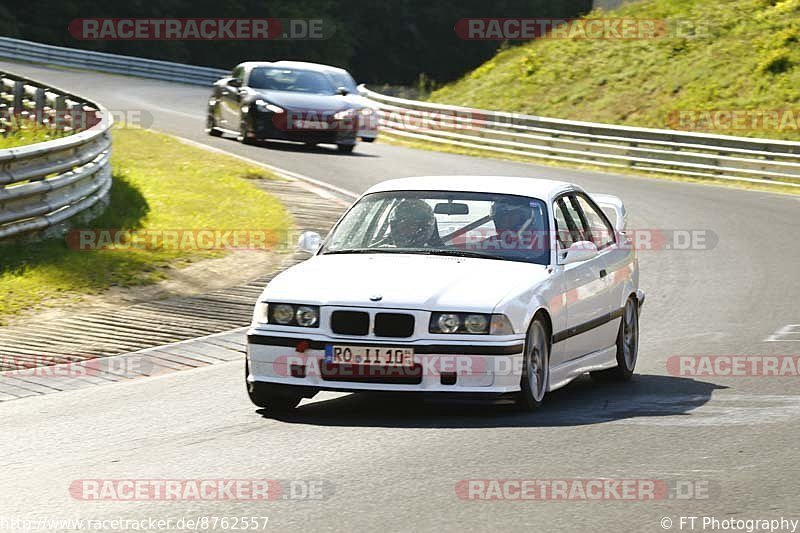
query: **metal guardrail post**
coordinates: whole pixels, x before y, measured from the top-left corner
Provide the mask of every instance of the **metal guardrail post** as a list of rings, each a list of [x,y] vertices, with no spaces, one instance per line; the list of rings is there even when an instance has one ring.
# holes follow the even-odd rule
[[[69,93],[25,78],[6,73],[0,73],[0,102],[12,102],[13,108],[4,103],[7,112],[13,109],[15,125],[7,121],[2,123],[3,128],[28,125],[39,127],[43,124],[67,135],[48,141],[0,150],[0,240],[59,227],[72,217],[85,213],[107,197],[112,183],[110,164],[111,141],[109,131],[113,120],[110,114],[100,105]],[[92,120],[87,120],[87,113],[93,113]],[[0,120],[4,112],[0,108]]]

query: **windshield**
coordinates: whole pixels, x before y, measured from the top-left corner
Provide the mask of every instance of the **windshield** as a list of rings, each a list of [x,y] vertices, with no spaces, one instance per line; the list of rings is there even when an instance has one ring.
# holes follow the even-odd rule
[[[248,87],[259,89],[329,95],[335,94],[335,88],[324,74],[318,72],[306,70],[269,67],[256,67],[251,71],[248,82]]]
[[[350,210],[332,232],[321,250],[321,254],[348,253],[405,253],[460,256],[529,262],[545,265],[550,261],[546,204],[538,199],[509,195],[482,193],[420,191],[392,191],[371,194],[364,197]]]
[[[356,84],[352,77],[348,73],[344,72],[336,71],[329,71],[329,74],[334,81],[337,87],[344,87],[351,93],[357,93],[358,91]]]

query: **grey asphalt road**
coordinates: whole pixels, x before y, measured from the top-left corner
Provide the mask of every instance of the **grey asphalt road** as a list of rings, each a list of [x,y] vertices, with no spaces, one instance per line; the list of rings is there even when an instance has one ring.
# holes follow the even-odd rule
[[[403,398],[324,394],[304,403],[289,420],[264,419],[245,397],[241,363],[230,363],[153,378],[1,403],[0,468],[2,472],[0,523],[5,518],[172,518],[207,516],[268,516],[268,530],[454,530],[663,531],[662,518],[672,519],[671,530],[702,530],[679,524],[681,516],[751,519],[798,519],[796,446],[800,435],[800,391],[797,377],[686,377],[669,374],[666,362],[675,355],[800,355],[800,335],[768,338],[785,325],[800,324],[798,269],[799,197],[507,162],[363,143],[352,156],[279,144],[253,147],[207,136],[202,132],[207,89],[163,82],[2,62],[0,68],[42,80],[99,100],[115,111],[143,111],[154,119],[152,127],[358,192],[383,179],[409,175],[440,174],[516,175],[573,180],[592,191],[616,194],[626,200],[633,229],[704,231],[710,245],[705,249],[640,251],[641,286],[648,293],[641,324],[641,346],[636,380],[628,384],[596,384],[584,378],[551,395],[541,412],[522,415],[505,406],[445,402],[413,403]],[[322,499],[282,498],[277,501],[87,501],[73,497],[68,489],[81,479],[220,479],[295,480],[324,480]],[[663,480],[669,487],[694,487],[695,497],[637,501],[473,501],[460,498],[455,488],[468,479],[572,479],[578,478]]]

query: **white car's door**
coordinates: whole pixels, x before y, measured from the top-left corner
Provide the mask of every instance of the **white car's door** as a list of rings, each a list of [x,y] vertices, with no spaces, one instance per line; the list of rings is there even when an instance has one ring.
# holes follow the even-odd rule
[[[558,349],[559,359],[563,362],[569,361],[590,353],[610,346],[615,335],[614,326],[609,320],[609,314],[611,310],[611,299],[606,250],[601,250],[596,256],[587,260],[560,266],[564,280],[565,293],[562,301],[567,317],[565,330],[554,332],[553,341],[555,345],[563,343]],[[593,241],[587,220],[574,193],[560,196],[553,205],[559,248],[565,251],[573,242],[584,241]],[[558,255],[559,261],[563,258],[564,254],[560,251]]]
[[[610,313],[617,318],[612,319],[613,326],[607,333],[611,334],[612,338],[606,338],[605,342],[614,343],[626,297],[631,285],[628,283],[635,272],[635,257],[632,249],[617,242],[617,235],[607,217],[603,216],[601,207],[584,195],[579,193],[575,196],[590,226],[591,238],[604,258],[608,277]]]

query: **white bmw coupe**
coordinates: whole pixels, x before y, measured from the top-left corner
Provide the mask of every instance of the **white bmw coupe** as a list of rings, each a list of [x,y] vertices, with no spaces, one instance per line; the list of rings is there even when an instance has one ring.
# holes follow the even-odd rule
[[[638,353],[639,315],[645,295],[638,287],[638,261],[625,233],[625,207],[617,196],[588,194],[576,184],[538,179],[488,176],[441,176],[390,180],[372,187],[349,208],[324,240],[317,233],[304,232],[298,246],[312,257],[276,276],[261,293],[247,337],[246,386],[252,403],[274,413],[291,409],[320,390],[449,393],[513,396],[524,409],[538,408],[547,392],[562,387],[585,372],[601,378],[629,379],[633,373]]]

